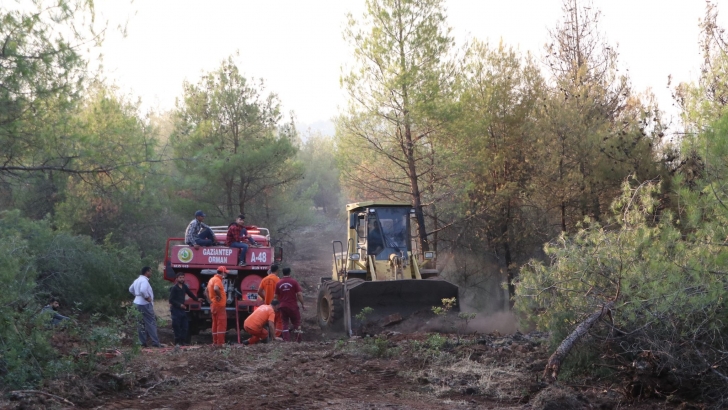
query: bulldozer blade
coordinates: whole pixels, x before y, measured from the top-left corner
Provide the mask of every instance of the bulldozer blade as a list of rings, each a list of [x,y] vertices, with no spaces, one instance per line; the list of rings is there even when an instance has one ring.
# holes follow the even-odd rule
[[[351,329],[362,324],[355,318],[366,306],[374,310],[366,316],[366,321],[370,323],[380,320],[380,326],[388,323],[381,323],[382,319],[389,317],[394,319],[399,315],[401,321],[416,312],[423,311],[431,312],[433,307],[440,307],[444,298],[456,298],[456,302],[451,311],[459,311],[459,302],[458,287],[444,280],[424,280],[409,279],[405,280],[383,281],[370,281],[347,284],[348,302],[347,310],[349,315]]]

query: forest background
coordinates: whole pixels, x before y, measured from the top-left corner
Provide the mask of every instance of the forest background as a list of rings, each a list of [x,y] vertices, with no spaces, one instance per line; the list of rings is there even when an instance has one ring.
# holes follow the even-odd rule
[[[298,129],[273,89],[268,91],[263,80],[242,75],[233,54],[216,69],[184,83],[174,111],[142,113],[138,103],[101,81],[100,73],[90,70],[86,51],[102,43],[105,27],[96,20],[91,1],[61,0],[0,9],[0,277],[6,287],[0,296],[0,374],[6,387],[26,387],[79,370],[79,364],[51,348],[37,313],[51,295],[101,325],[77,334],[96,350],[114,343],[114,325],[130,319],[122,303],[129,300],[126,290],[143,265],[158,266],[168,237],[181,236],[196,209],[204,209],[210,224],[225,225],[244,212],[249,223],[269,227],[276,242],[295,245],[294,230],[341,216],[342,204],[356,200],[389,199],[413,203],[419,248],[435,250],[442,273],[465,290],[464,300],[478,311],[516,308],[524,321],[551,331],[556,342],[596,311],[610,311],[582,349],[584,361],[627,362],[649,350],[681,383],[706,374],[701,392],[717,401],[723,396],[714,387],[727,381],[725,240],[728,183],[725,106],[728,102],[726,41],[717,21],[718,8],[708,3],[701,27],[702,70],[698,82],[673,85],[673,95],[681,113],[681,124],[668,129],[653,95],[634,90],[616,49],[599,29],[600,10],[589,2],[566,0],[540,55],[524,54],[505,43],[491,44],[476,40],[456,48],[441,0],[368,0],[364,16],[351,16],[344,32],[356,62],[340,78],[350,103],[338,114],[334,138]]]

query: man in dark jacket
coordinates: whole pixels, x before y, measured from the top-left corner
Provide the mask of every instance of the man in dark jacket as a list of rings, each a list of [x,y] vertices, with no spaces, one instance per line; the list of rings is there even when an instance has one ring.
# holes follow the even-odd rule
[[[186,345],[189,328],[186,305],[184,304],[186,295],[198,302],[197,296],[192,293],[185,283],[185,273],[178,273],[176,277],[176,284],[170,288],[170,293],[169,302],[176,345]]]
[[[49,304],[42,308],[41,312],[48,315],[51,325],[55,326],[66,320],[69,320],[70,318],[62,315],[57,312],[57,310],[59,307],[59,301],[55,298],[51,298]]]

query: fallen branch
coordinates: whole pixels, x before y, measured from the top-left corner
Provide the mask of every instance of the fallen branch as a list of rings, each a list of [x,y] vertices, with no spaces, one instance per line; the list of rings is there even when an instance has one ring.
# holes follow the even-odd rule
[[[717,365],[717,363],[712,365],[708,362],[706,358],[701,354],[700,350],[696,347],[694,343],[691,343],[693,347],[694,350],[701,359],[706,365],[709,371],[710,371],[718,376],[728,383],[728,377],[720,372],[716,369]]]
[[[558,376],[562,362],[576,343],[586,334],[591,327],[613,308],[615,302],[607,302],[602,308],[591,315],[584,321],[578,325],[572,333],[564,339],[553,354],[551,355],[544,371],[543,377],[550,381],[555,381]]]
[[[21,396],[25,394],[31,395],[29,394],[41,395],[49,397],[67,404],[75,408],[75,404],[68,400],[62,397],[42,391],[38,390],[18,390],[9,392],[12,395],[17,394]]]
[[[143,394],[139,396],[139,398],[143,397],[149,393],[150,391],[158,386],[166,383],[171,381],[178,382],[178,378],[167,378],[155,384],[147,389],[146,390]]]

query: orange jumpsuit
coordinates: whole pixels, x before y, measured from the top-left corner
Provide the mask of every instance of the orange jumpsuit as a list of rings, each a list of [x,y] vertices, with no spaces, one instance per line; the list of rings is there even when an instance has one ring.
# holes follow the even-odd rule
[[[212,334],[214,345],[223,345],[225,342],[225,336],[227,324],[226,304],[227,298],[225,290],[222,281],[222,276],[217,274],[209,280],[207,287],[208,296],[211,302]],[[215,284],[220,288],[221,300],[216,300],[216,295],[214,290]]]
[[[264,304],[269,305],[274,298],[275,294],[276,285],[280,279],[276,274],[272,273],[267,276],[261,280],[260,285],[260,289],[265,290],[265,295]]]
[[[261,305],[244,321],[244,330],[252,336],[248,340],[248,344],[251,345],[258,343],[260,340],[268,338],[268,331],[266,328],[268,322],[275,322],[275,310],[269,305]]]

